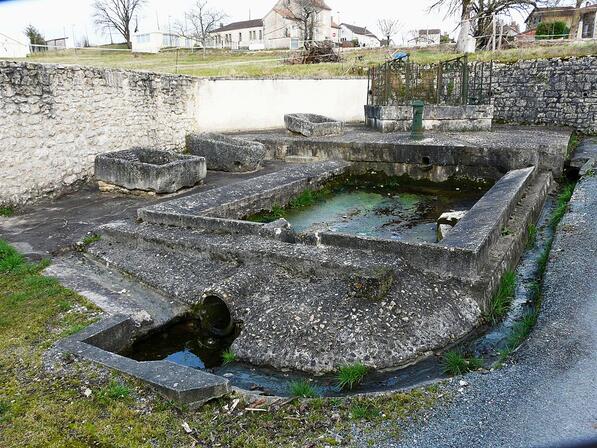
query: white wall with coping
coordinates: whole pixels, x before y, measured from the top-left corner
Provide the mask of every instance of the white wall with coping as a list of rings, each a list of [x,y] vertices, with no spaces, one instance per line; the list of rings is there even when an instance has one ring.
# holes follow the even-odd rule
[[[284,127],[284,115],[290,113],[314,113],[324,115],[347,122],[364,121],[363,107],[367,101],[367,79],[352,79],[245,79],[199,80],[198,98],[199,106],[197,113],[198,126],[200,131],[237,131],[279,128]]]

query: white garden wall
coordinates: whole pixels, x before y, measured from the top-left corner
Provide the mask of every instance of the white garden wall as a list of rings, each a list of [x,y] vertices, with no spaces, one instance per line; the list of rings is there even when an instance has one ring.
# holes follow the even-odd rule
[[[197,118],[199,129],[205,131],[230,131],[278,128],[284,127],[284,113],[313,113],[325,115],[336,119],[349,122],[364,121],[364,106],[367,101],[367,79],[329,79],[325,80],[305,79],[283,79],[275,80],[269,79],[241,80],[226,79],[222,80],[200,80],[199,86],[198,100],[199,106]]]

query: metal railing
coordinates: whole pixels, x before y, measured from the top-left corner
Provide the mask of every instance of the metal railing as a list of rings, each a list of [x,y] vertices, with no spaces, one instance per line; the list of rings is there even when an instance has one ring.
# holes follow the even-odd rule
[[[407,61],[393,60],[376,67],[371,68],[368,73],[368,105],[389,106],[410,105],[413,100],[423,100],[426,104],[445,105],[473,105],[490,104],[493,67],[493,63],[477,62],[469,62],[467,56],[463,56],[436,64],[422,65]]]

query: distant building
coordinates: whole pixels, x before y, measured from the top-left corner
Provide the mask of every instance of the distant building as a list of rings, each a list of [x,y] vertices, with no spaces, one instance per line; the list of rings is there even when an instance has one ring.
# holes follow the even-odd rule
[[[537,7],[531,12],[525,22],[528,31],[535,30],[540,23],[546,23],[563,22],[575,35],[569,37],[573,39],[593,39],[597,38],[597,4],[582,7],[577,11],[575,7],[571,6],[565,7]]]
[[[30,53],[30,49],[29,45],[25,36],[15,36],[13,37],[0,33],[0,58],[25,58]]]
[[[47,39],[46,41],[47,51],[59,51],[74,48],[74,42],[70,41],[68,37],[58,37],[60,38]]]
[[[418,31],[416,36],[408,41],[409,45],[416,47],[424,47],[438,45],[441,43],[441,29],[424,29]]]
[[[188,48],[192,48],[198,44],[192,39],[183,37],[175,34],[158,31],[154,31],[150,32],[138,32],[133,34],[132,39],[132,51],[142,53],[157,53],[162,49],[171,47]]]
[[[340,26],[340,42],[347,42],[358,41],[358,45],[362,47],[371,47],[376,48],[381,46],[381,42],[379,38],[366,28],[348,24],[342,23]]]
[[[217,29],[211,33],[212,41],[213,45],[217,48],[226,48],[237,49],[244,48],[254,50],[266,49],[264,38],[264,23],[263,19],[236,22],[226,25],[222,25]]]
[[[247,49],[296,49],[303,46],[303,36],[301,30],[299,18],[295,12],[300,10],[297,0],[279,0],[263,19],[250,20],[223,25],[211,33],[213,45],[218,48]],[[324,0],[311,0],[318,10],[315,18],[314,29],[314,41],[330,40],[338,43],[339,37],[339,29],[334,23],[331,16],[331,10]]]

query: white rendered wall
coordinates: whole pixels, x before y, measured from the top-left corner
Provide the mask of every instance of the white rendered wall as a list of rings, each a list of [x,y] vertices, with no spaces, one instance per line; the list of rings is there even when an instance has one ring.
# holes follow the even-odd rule
[[[331,79],[325,80],[303,79],[288,79],[284,80],[261,79],[257,80],[199,80],[197,117],[199,129],[205,131],[228,131],[279,128],[284,126],[284,115],[290,113],[316,113],[348,122],[364,121],[364,106],[367,100],[367,79]]]

